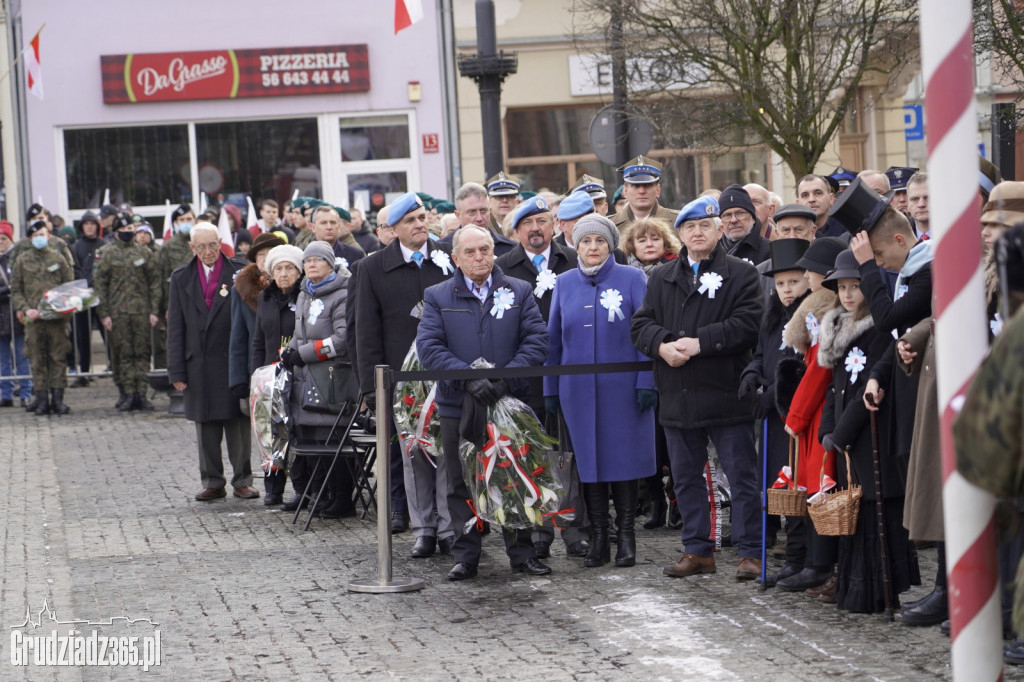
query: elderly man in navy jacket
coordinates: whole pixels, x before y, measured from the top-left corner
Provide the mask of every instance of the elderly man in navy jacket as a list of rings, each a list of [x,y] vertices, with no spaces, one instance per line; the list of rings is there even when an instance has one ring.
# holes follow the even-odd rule
[[[417,349],[421,361],[428,370],[468,369],[475,360],[482,357],[497,367],[542,366],[548,354],[548,333],[529,283],[505,276],[494,264],[494,243],[489,230],[469,224],[455,233],[453,256],[458,269],[452,279],[428,288],[425,293],[424,309],[417,333]],[[443,469],[448,482],[448,507],[456,537],[452,551],[456,564],[448,574],[448,580],[464,580],[476,576],[481,552],[481,535],[475,527],[465,528],[474,517],[459,455],[459,423],[466,391],[484,405],[492,405],[509,391],[524,401],[530,399],[526,380],[498,380],[476,379],[464,382],[440,381],[437,387],[443,455],[437,474]],[[502,529],[512,570],[537,575],[549,574],[551,569],[537,560],[529,529]]]

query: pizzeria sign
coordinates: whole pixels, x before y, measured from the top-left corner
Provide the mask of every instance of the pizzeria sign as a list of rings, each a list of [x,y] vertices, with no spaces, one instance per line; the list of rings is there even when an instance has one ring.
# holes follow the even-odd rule
[[[370,81],[367,46],[360,44],[329,46],[127,54],[101,56],[104,103],[128,103],[364,92],[370,90]]]

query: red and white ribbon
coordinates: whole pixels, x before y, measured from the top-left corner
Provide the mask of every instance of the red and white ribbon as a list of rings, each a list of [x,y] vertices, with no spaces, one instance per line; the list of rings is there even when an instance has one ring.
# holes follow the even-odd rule
[[[512,450],[509,437],[500,433],[493,423],[489,423],[487,427],[488,439],[483,448],[485,460],[484,482],[489,486],[495,465],[501,460],[506,460],[523,482],[528,492],[524,497],[525,506],[533,506],[541,497],[541,490],[519,463],[517,453]]]

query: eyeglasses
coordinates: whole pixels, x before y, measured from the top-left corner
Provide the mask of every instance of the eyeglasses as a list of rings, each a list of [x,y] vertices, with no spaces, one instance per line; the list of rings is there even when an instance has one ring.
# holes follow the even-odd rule
[[[737,209],[723,213],[722,213],[720,217],[723,222],[740,221],[744,215],[749,215],[748,212],[741,209]]]
[[[192,247],[195,251],[200,252],[214,251],[220,248],[220,242],[212,242],[214,243],[202,244],[197,244],[193,243]]]

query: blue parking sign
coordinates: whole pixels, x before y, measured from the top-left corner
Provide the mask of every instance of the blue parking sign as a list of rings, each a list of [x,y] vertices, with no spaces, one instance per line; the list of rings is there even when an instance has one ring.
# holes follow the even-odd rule
[[[924,138],[923,115],[923,106],[919,104],[915,105],[905,105],[903,108],[904,112],[905,140],[921,140]]]

